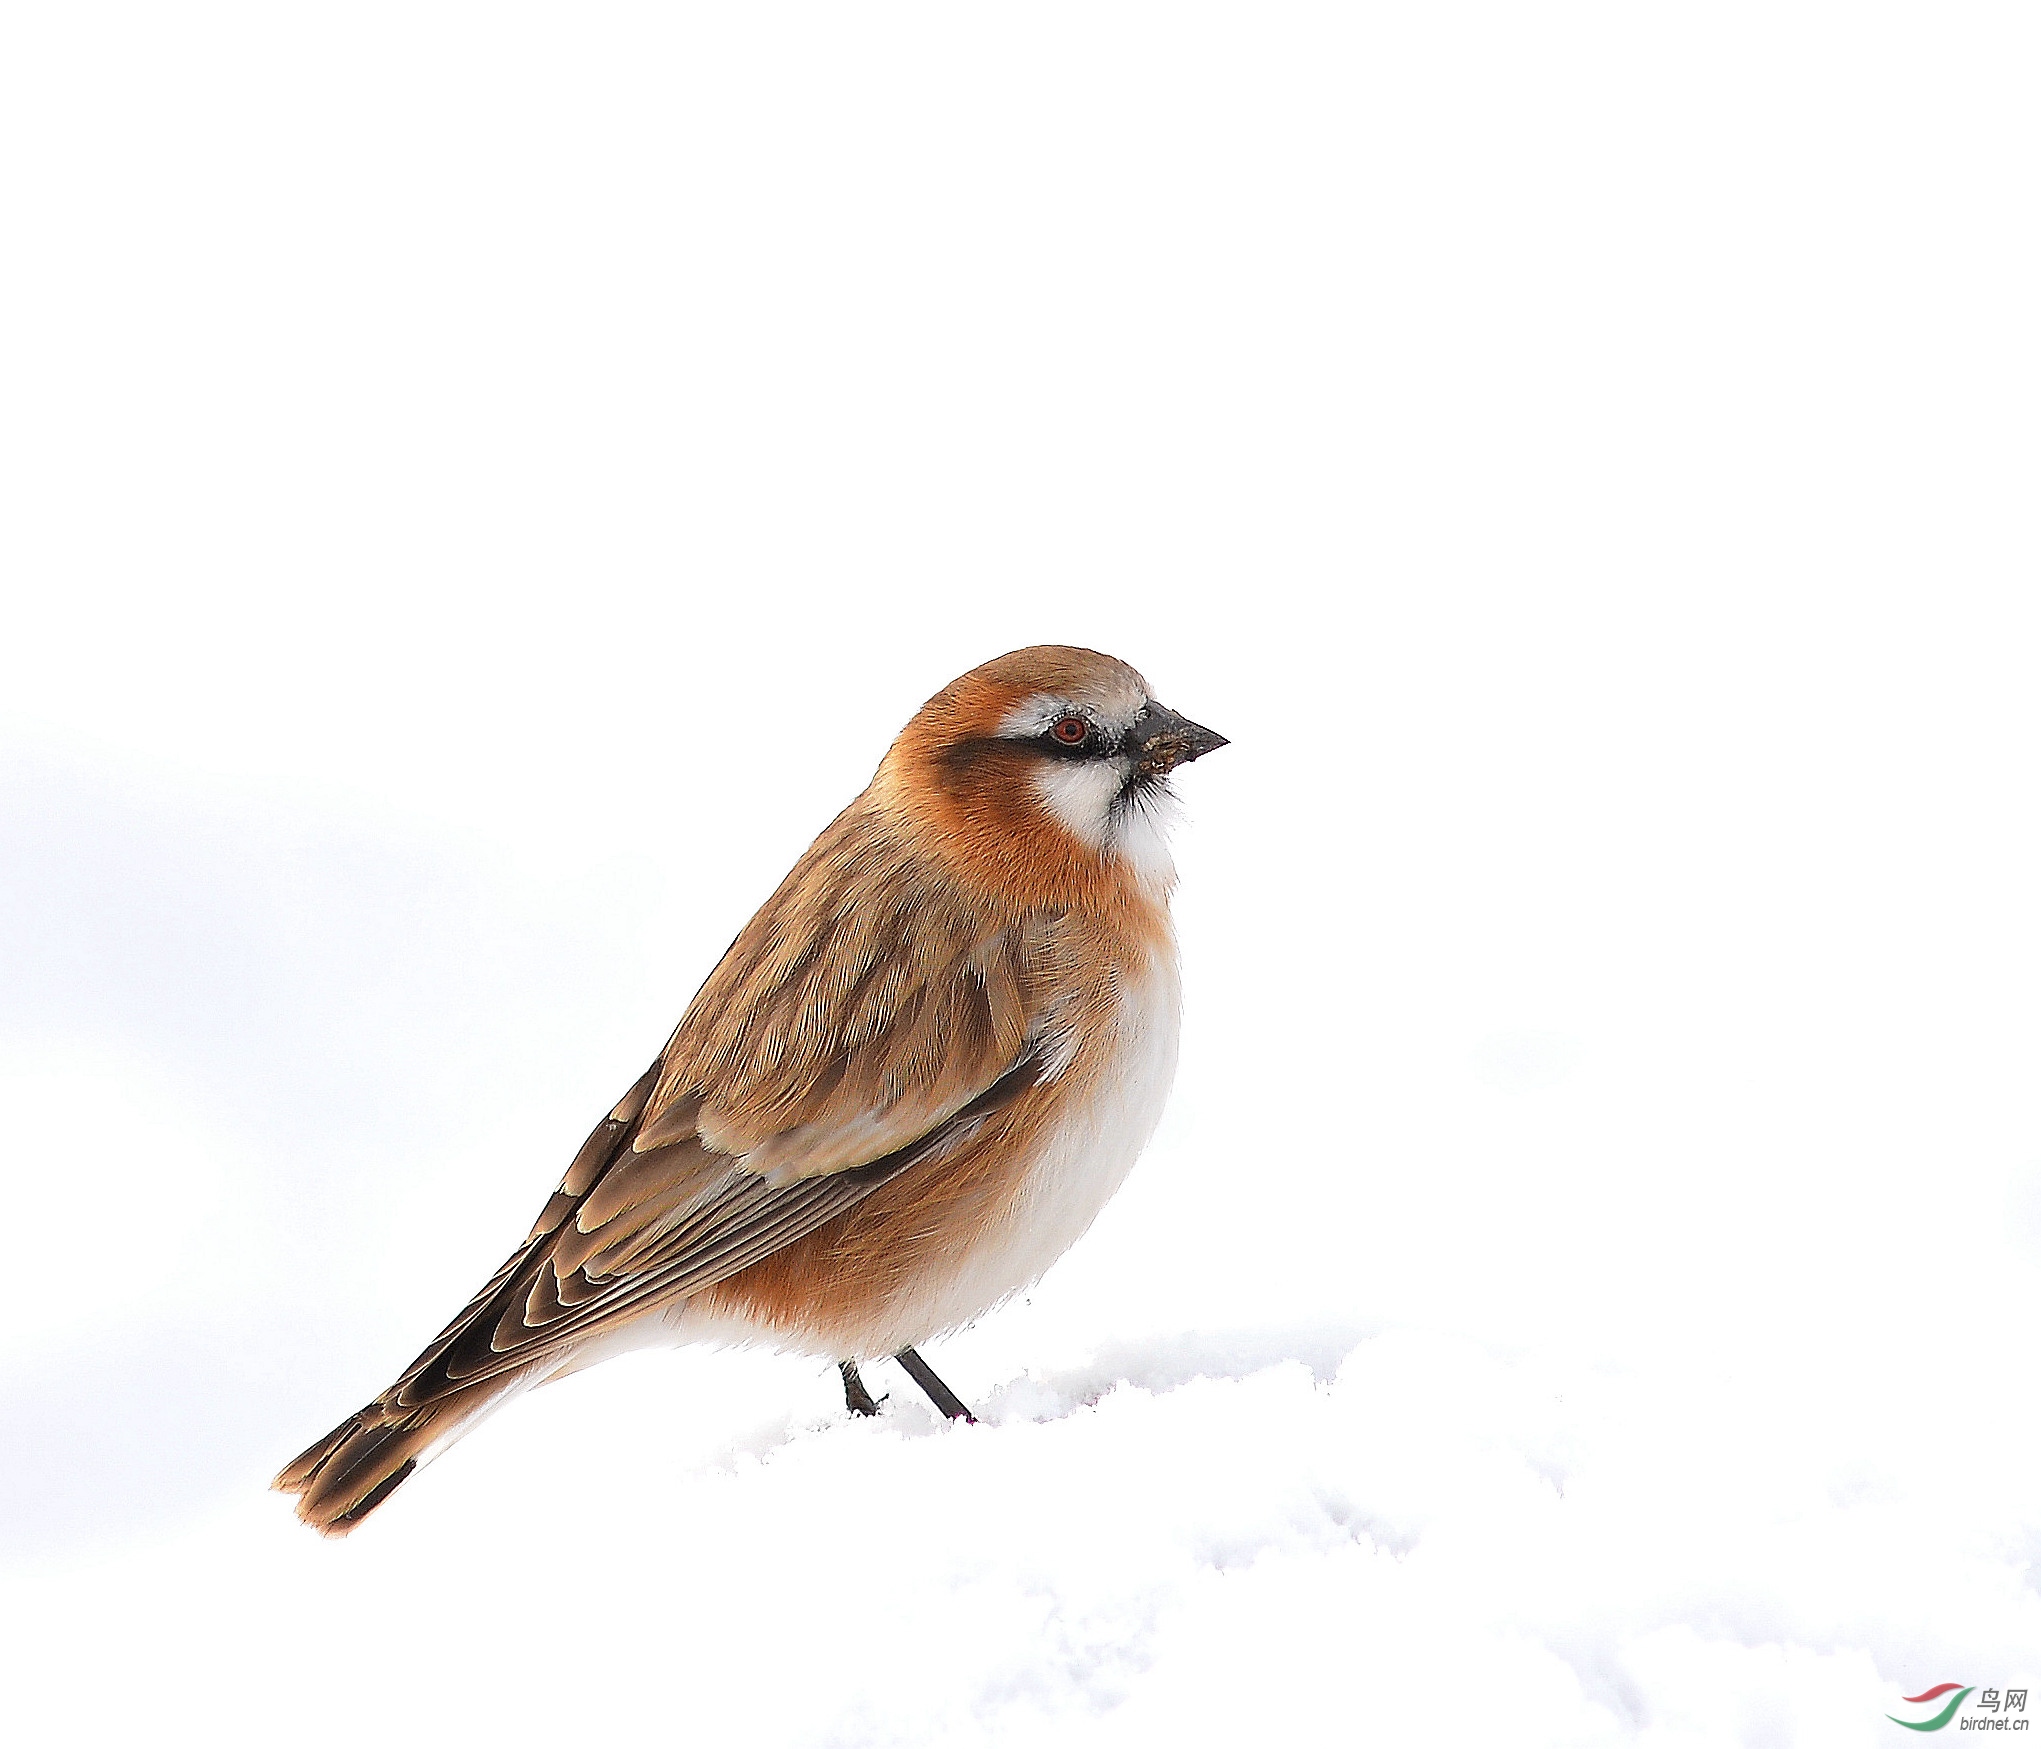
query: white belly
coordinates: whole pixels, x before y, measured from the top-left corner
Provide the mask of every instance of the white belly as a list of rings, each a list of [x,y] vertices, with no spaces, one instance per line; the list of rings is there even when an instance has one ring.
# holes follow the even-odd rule
[[[909,1346],[962,1326],[1038,1279],[1086,1231],[1122,1183],[1159,1122],[1176,1068],[1180,1019],[1180,983],[1172,944],[1157,954],[1146,980],[1126,987],[1109,1064],[1094,1095],[1073,1103],[1046,1138],[1007,1219],[981,1234],[946,1277],[937,1278],[894,1309],[885,1349]]]

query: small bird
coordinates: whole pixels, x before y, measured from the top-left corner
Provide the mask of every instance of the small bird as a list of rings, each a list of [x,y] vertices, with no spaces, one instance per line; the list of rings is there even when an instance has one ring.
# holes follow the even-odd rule
[[[915,1346],[966,1324],[1036,1280],[1084,1232],[1121,1183],[1157,1123],[1176,1064],[1180,991],[1170,914],[1169,773],[1227,742],[1156,702],[1132,666],[1085,648],[1038,645],[971,670],[928,700],[890,747],[870,784],[818,837],[712,970],[659,1056],[593,1131],[523,1243],[390,1388],[290,1463],[274,1482],[325,1535],[346,1535],[411,1474],[509,1396],[632,1348],[696,1341],[761,1343],[837,1361],[852,1412],[876,1411],[857,1363],[893,1355],[946,1415],[969,1417]]]

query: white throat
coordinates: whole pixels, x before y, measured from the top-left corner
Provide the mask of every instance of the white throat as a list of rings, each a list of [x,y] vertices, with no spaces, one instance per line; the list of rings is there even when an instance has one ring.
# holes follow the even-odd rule
[[[1069,832],[1087,847],[1126,862],[1143,884],[1164,897],[1173,885],[1176,874],[1167,839],[1179,813],[1176,798],[1167,788],[1155,788],[1121,803],[1120,795],[1130,767],[1124,759],[1048,763],[1034,773],[1035,786],[1046,807]]]

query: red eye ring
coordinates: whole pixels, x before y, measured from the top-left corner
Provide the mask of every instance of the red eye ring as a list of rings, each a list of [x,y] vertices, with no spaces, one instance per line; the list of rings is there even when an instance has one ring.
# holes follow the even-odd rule
[[[1052,726],[1051,735],[1063,745],[1074,746],[1082,744],[1091,732],[1091,724],[1082,716],[1070,715],[1060,719]]]

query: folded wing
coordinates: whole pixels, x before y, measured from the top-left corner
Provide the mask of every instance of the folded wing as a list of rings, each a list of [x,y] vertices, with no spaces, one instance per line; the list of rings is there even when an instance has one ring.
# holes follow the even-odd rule
[[[963,1145],[992,1114],[1035,1084],[1054,1045],[1041,998],[1043,943],[1028,927],[984,933],[965,908],[934,899],[870,823],[847,814],[811,850],[731,947],[658,1059],[588,1138],[526,1240],[387,1392],[286,1468],[276,1485],[300,1494],[299,1513],[327,1531],[351,1529],[433,1447],[514,1382],[559,1371],[586,1344],[657,1307],[702,1291],[811,1233],[894,1177]]]

